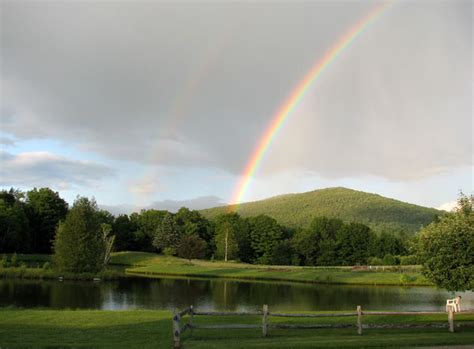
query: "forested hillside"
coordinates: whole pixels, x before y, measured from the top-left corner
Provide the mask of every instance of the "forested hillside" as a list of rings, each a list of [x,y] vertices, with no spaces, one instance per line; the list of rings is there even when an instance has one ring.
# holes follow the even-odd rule
[[[255,216],[265,214],[275,218],[280,224],[291,227],[307,227],[315,216],[323,216],[342,219],[347,222],[359,222],[369,225],[376,233],[383,230],[396,231],[403,230],[409,232],[415,232],[422,226],[431,222],[436,215],[442,215],[443,211],[411,204],[374,194],[339,187],[323,189],[304,193],[282,195],[259,201],[240,204],[237,211],[243,217]],[[211,219],[222,213],[229,212],[230,206],[223,206],[200,211],[204,216]]]

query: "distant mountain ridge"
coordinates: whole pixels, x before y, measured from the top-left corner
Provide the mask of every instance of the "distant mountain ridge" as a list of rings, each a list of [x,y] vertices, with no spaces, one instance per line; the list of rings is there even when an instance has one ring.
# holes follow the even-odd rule
[[[340,187],[315,190],[309,192],[294,194],[285,194],[254,202],[243,203],[239,205],[237,212],[244,217],[266,214],[276,219],[280,224],[291,227],[303,227],[308,226],[313,218],[319,216],[324,216],[332,218],[339,218],[346,222],[358,222],[366,224],[374,230],[379,232],[384,230],[393,231],[398,231],[402,230],[411,233],[418,231],[423,226],[430,223],[436,215],[442,215],[444,211],[411,204],[379,195]],[[207,218],[211,219],[222,213],[229,212],[230,206],[222,206],[199,211]]]

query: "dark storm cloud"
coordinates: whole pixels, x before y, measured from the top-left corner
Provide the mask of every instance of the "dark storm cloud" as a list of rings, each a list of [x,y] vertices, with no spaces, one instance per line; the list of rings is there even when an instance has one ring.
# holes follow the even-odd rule
[[[334,41],[373,7],[374,2],[229,2],[225,3],[143,2],[43,2],[3,1],[1,19],[2,100],[1,128],[20,140],[41,137],[66,140],[83,150],[92,151],[117,159],[176,166],[213,166],[235,174],[240,172],[274,112],[314,62]],[[470,1],[423,2],[397,4],[331,66],[289,121],[271,149],[262,170],[273,171],[291,167],[333,177],[367,174],[399,179],[423,176],[449,167],[470,164],[472,160],[471,119],[471,34],[472,14]]]

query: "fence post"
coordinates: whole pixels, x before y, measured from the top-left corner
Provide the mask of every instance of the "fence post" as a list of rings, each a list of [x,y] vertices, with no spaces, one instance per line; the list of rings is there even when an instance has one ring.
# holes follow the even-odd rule
[[[177,310],[175,308],[173,316],[173,332],[174,348],[180,348],[180,317]]]
[[[358,305],[357,308],[357,331],[360,336],[362,333],[362,310],[360,305]]]
[[[264,304],[266,305],[263,305],[263,310],[262,327],[262,333],[263,337],[266,337],[268,333],[268,305]]]
[[[448,308],[448,318],[449,330],[450,332],[454,332],[454,318],[453,305],[449,305]]]
[[[193,315],[194,317],[193,305],[191,305],[190,308],[190,317],[188,322],[190,329],[192,335],[193,333]]]

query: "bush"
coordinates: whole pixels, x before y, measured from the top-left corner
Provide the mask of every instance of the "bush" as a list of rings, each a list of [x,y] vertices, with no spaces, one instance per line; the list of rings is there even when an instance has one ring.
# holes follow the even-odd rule
[[[418,264],[417,256],[415,255],[409,255],[407,256],[401,256],[400,259],[400,264],[403,265],[414,265]]]
[[[396,258],[392,255],[390,254],[386,254],[383,259],[383,265],[396,265]]]
[[[376,266],[383,265],[383,260],[378,257],[370,257],[368,260],[368,264],[371,265]]]
[[[170,257],[175,255],[176,254],[176,250],[172,247],[167,247],[163,249],[163,254],[166,256]]]
[[[2,258],[1,265],[1,266],[5,268],[8,267],[8,257],[4,254]]]
[[[16,267],[17,265],[17,255],[18,254],[14,253],[11,259],[10,265],[13,267]]]
[[[42,267],[42,269],[47,270],[48,270],[52,267],[51,266],[49,262],[45,262]]]
[[[404,285],[411,283],[415,281],[416,281],[417,277],[415,276],[411,276],[407,274],[402,274],[400,277],[400,283]]]

